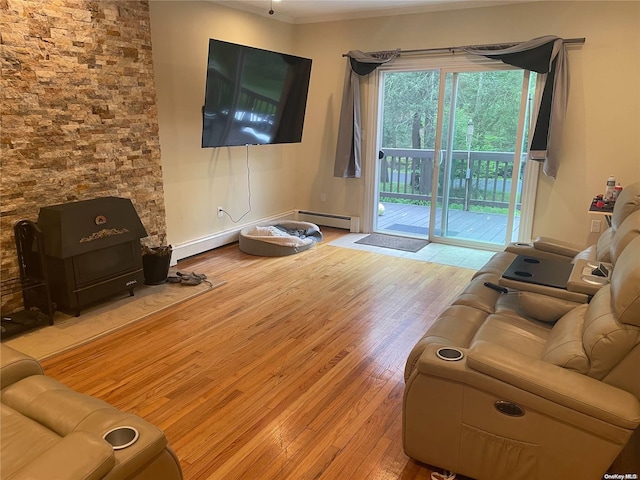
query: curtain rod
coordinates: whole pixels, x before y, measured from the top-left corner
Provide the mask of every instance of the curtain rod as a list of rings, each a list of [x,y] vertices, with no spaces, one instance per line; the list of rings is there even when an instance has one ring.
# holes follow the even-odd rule
[[[521,44],[526,42],[512,42],[510,43],[489,44],[479,45],[455,46],[424,49],[404,50],[398,49],[399,55],[406,54],[432,53],[443,52],[448,52],[453,53],[458,50],[462,50],[466,48],[474,48],[503,47],[505,48]],[[563,44],[584,44],[587,38],[583,37],[581,38],[575,38],[563,39]],[[383,53],[381,52],[366,52],[368,54]],[[347,54],[342,54],[343,58],[349,55]]]

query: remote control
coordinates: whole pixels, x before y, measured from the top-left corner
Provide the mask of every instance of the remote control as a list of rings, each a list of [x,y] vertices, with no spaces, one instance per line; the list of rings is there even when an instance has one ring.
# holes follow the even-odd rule
[[[489,282],[484,282],[484,285],[487,287],[497,291],[501,293],[508,293],[508,289],[505,287]]]

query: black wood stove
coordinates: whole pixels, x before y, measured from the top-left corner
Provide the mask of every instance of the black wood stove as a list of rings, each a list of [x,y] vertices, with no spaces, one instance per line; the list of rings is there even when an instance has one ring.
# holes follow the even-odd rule
[[[40,209],[37,225],[42,232],[46,265],[52,298],[60,310],[79,315],[82,308],[90,304],[125,291],[132,295],[136,286],[144,282],[140,241],[147,233],[130,199],[114,197],[104,197],[95,199],[44,207]]]

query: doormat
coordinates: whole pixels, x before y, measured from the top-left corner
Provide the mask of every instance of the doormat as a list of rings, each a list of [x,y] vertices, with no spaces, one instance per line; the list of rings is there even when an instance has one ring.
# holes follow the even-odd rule
[[[357,244],[367,245],[404,251],[416,253],[430,243],[426,240],[409,238],[397,236],[378,234],[373,233],[355,242]]]

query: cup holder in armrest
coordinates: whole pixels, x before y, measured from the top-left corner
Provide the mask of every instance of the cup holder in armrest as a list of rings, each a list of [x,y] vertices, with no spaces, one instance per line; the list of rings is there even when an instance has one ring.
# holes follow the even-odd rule
[[[114,450],[124,449],[136,442],[139,436],[139,432],[135,428],[128,426],[120,426],[108,431],[103,437],[107,442],[111,444]]]
[[[436,355],[441,359],[448,361],[457,361],[462,359],[464,355],[463,352],[457,349],[448,347],[444,347],[437,350]]]
[[[598,276],[593,274],[593,269],[599,267],[600,263],[594,263],[593,261],[580,259],[574,265],[567,283],[567,290],[571,292],[577,292],[592,296],[602,287],[610,283],[610,277]],[[610,272],[612,268],[611,264],[604,264],[606,269]]]
[[[602,286],[606,285],[610,283],[611,266],[603,264],[595,264],[595,268],[591,262],[586,262],[585,266],[581,270],[580,280],[586,284]],[[600,272],[606,272],[606,275],[598,275],[594,273],[594,269],[601,269]],[[580,271],[577,268],[576,271]]]
[[[532,273],[524,271],[515,271],[514,274],[519,277],[528,278],[532,277],[533,275]]]
[[[586,275],[581,277],[582,281],[588,284],[593,285],[603,286],[609,284],[609,280],[606,278],[594,276],[590,276]]]

